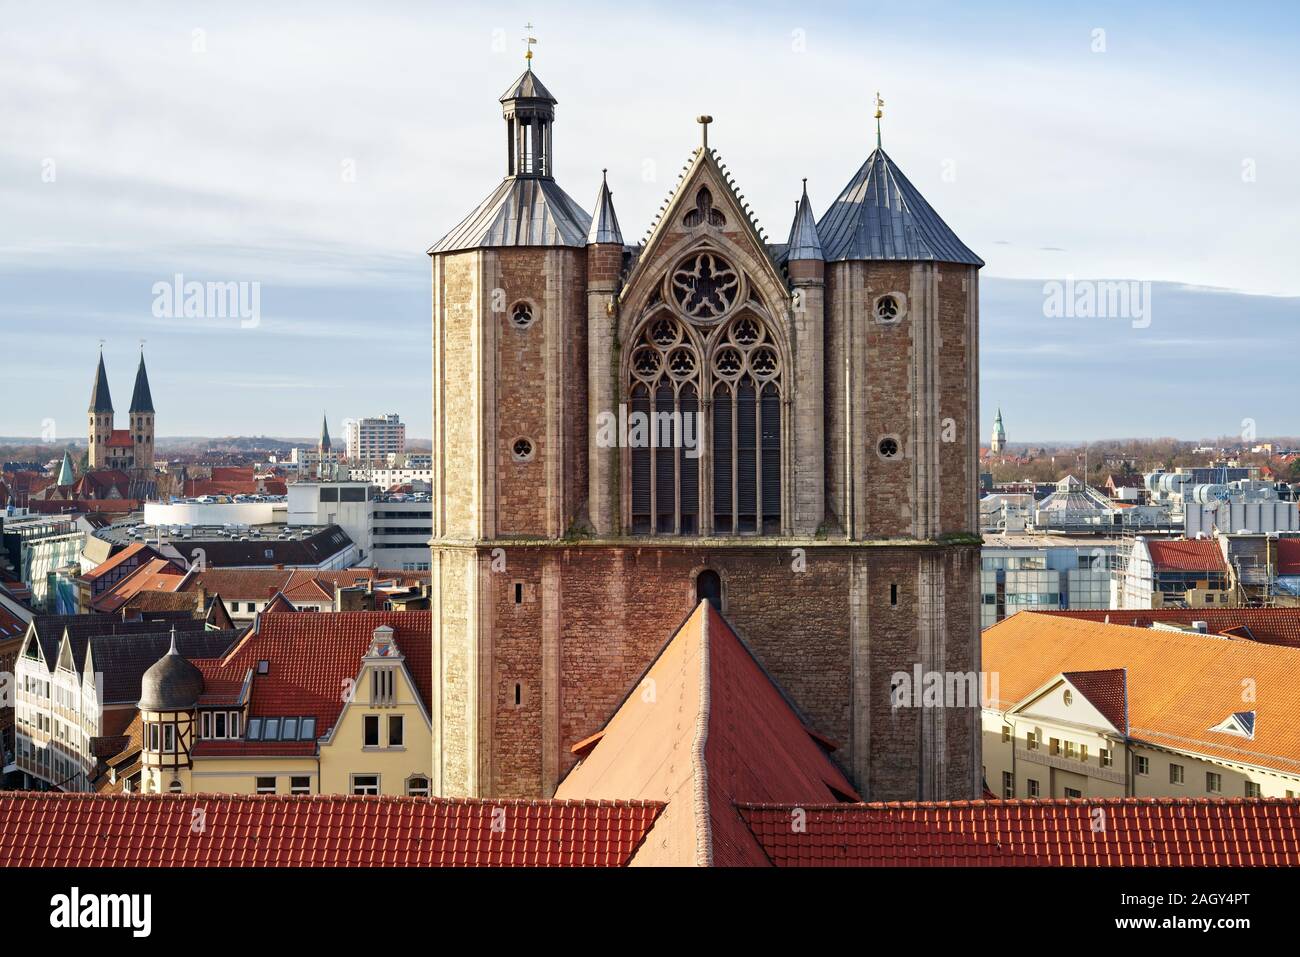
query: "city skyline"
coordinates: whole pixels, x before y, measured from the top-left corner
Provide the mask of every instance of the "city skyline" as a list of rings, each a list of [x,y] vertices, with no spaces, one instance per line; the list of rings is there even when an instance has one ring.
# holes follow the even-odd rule
[[[819,215],[873,142],[873,92],[883,90],[883,145],[987,264],[983,278],[981,436],[999,405],[1011,421],[1012,440],[1073,441],[1119,433],[1194,439],[1234,432],[1250,417],[1263,435],[1300,432],[1269,399],[1287,379],[1274,344],[1300,312],[1300,290],[1281,231],[1300,208],[1300,186],[1278,173],[1296,149],[1295,104],[1279,92],[1297,85],[1280,26],[1296,14],[1279,6],[1272,31],[1226,19],[1214,31],[1114,5],[1018,21],[1014,36],[996,28],[1004,16],[927,6],[925,32],[900,15],[840,9],[797,12],[765,4],[717,38],[698,75],[660,74],[653,90],[583,82],[590,47],[679,58],[666,21],[633,15],[615,28],[566,12],[537,25],[537,56],[560,103],[555,134],[557,175],[580,203],[590,205],[606,167],[629,242],[637,242],[699,136],[693,117],[706,107],[715,117],[712,138],[773,241],[783,241],[803,175]],[[299,434],[326,409],[398,407],[416,438],[430,433],[429,385],[428,328],[426,247],[463,216],[463,197],[438,185],[454,181],[483,194],[502,176],[496,93],[519,70],[523,13],[431,15],[408,4],[354,29],[329,5],[285,35],[248,16],[181,6],[161,16],[103,15],[87,7],[75,27],[58,16],[14,14],[23,29],[0,39],[11,96],[0,111],[16,134],[0,151],[9,217],[0,238],[7,259],[0,327],[27,357],[5,377],[17,397],[0,411],[0,434],[40,435],[43,420],[72,421],[59,432],[79,435],[86,367],[101,336],[114,369],[145,339],[159,399],[169,407],[160,435]],[[1047,317],[1044,286],[1073,279],[1153,282],[1151,321]],[[259,315],[189,318],[157,307],[156,285],[177,278],[208,283],[258,284]],[[1186,389],[1185,367],[1209,354],[1226,361],[1234,408]],[[799,116],[817,137],[775,134],[771,116]],[[1125,389],[1126,429],[1116,429],[1103,396]],[[840,98],[807,97],[842,76],[861,77]],[[54,36],[94,25],[96,38],[73,51]],[[742,68],[757,52],[774,68],[759,75]],[[1202,68],[1226,57],[1235,64],[1231,77]],[[383,395],[376,396],[365,370],[382,368]],[[440,48],[435,68],[425,68],[429,40]],[[278,90],[272,103],[245,74]],[[359,343],[370,344],[371,364],[356,359]],[[1044,386],[1070,401],[1042,402]]]

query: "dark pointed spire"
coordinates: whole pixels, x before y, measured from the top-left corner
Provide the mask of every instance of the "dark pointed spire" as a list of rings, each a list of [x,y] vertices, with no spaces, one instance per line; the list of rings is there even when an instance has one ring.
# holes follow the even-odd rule
[[[787,260],[823,260],[822,247],[807,191],[805,178],[803,182],[803,193],[797,205],[790,233],[787,249]]]
[[[88,411],[94,413],[110,413],[114,412],[101,350],[99,357],[95,381],[92,390]]]
[[[602,169],[602,183],[598,193],[596,206],[587,238],[587,244],[612,244],[623,245],[623,240],[612,200],[612,194],[608,187],[607,178],[607,170]]]
[[[129,412],[139,412],[154,413],[150,389],[142,349]]]
[[[328,430],[327,415],[323,412],[321,435],[319,441],[318,450],[322,452],[331,451],[331,442]]]

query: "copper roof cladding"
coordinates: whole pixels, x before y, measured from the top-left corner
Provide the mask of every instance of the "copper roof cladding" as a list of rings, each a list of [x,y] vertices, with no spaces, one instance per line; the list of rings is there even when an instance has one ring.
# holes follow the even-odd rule
[[[497,800],[391,797],[192,794],[80,794],[0,792],[0,867],[449,867],[625,867],[664,806],[659,802],[621,801]],[[206,829],[197,832],[190,824],[196,808],[205,810]],[[119,768],[119,778],[133,771]]]
[[[852,260],[932,261],[981,266],[985,263],[958,238],[882,149],[876,148],[817,224],[825,260],[829,262]]]

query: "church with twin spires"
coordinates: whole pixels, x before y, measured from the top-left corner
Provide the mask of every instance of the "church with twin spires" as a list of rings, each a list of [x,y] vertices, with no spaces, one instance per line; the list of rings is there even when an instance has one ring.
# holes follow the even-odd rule
[[[152,471],[154,463],[155,415],[144,359],[141,352],[129,409],[126,429],[114,429],[115,414],[101,349],[88,409],[89,431],[88,469],[144,470]]]
[[[980,796],[979,700],[915,706],[899,684],[915,675],[978,676],[978,282],[982,259],[963,244],[881,147],[844,163],[850,178],[819,219],[805,183],[785,242],[769,242],[700,119],[703,136],[641,243],[626,242],[612,199],[619,175],[602,171],[600,159],[569,161],[595,193],[588,209],[557,181],[556,98],[532,69],[527,67],[499,99],[505,131],[504,176],[481,203],[429,248],[432,269],[434,420],[433,661],[434,793],[491,797],[550,797],[629,696],[656,694],[646,675],[670,637],[702,600],[714,603],[796,710],[809,732],[867,800],[962,799]],[[641,417],[696,423],[697,444],[601,440],[600,422]]]

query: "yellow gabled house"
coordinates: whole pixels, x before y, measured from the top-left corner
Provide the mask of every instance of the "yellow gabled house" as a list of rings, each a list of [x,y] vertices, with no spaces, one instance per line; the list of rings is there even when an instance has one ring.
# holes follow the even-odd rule
[[[432,754],[430,612],[348,612],[325,615],[285,611],[259,615],[251,632],[222,658],[188,660],[173,649],[144,674],[137,727],[129,736],[133,744],[113,759],[101,789],[164,792],[402,795],[429,795]]]

